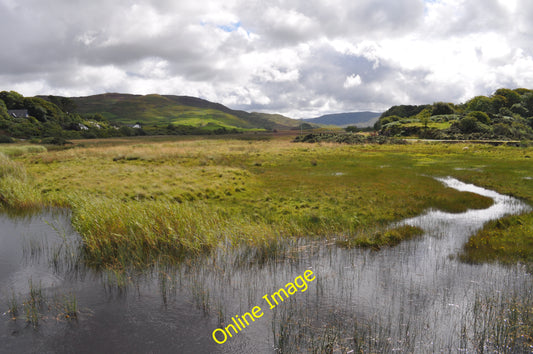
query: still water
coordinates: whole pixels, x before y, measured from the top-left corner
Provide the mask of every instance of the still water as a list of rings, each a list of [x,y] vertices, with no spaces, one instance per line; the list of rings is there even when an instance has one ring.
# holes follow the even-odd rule
[[[298,240],[284,243],[284,256],[259,260],[252,249],[226,250],[220,249],[208,256],[187,260],[175,266],[159,266],[142,273],[121,274],[87,269],[78,258],[79,236],[70,228],[68,212],[55,211],[24,218],[0,217],[0,353],[258,353],[322,351],[347,352],[473,352],[479,350],[521,352],[533,351],[524,340],[519,347],[510,347],[506,341],[514,333],[505,326],[513,307],[522,306],[533,297],[532,277],[523,266],[472,265],[459,262],[455,257],[469,237],[489,220],[530,210],[529,206],[516,199],[446,177],[440,181],[448,187],[492,197],[495,203],[489,208],[453,214],[431,209],[422,215],[400,222],[421,227],[426,232],[423,236],[380,251],[337,248],[332,241]],[[307,270],[312,270],[316,278],[303,293],[300,289],[272,310],[262,297],[279,290]],[[264,314],[220,345],[211,337],[214,330],[232,323],[232,317],[251,311],[256,305]],[[33,288],[42,292],[37,323],[27,323],[25,314]],[[67,306],[74,299],[77,304],[78,318],[66,318]],[[18,303],[19,317],[13,320],[9,311],[13,303]]]

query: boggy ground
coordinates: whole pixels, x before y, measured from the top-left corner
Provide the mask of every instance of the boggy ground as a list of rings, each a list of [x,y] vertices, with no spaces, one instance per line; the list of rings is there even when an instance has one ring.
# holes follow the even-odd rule
[[[411,229],[385,230],[389,223],[419,214],[430,207],[451,212],[462,212],[469,208],[485,208],[493,204],[491,199],[446,188],[432,177],[449,176],[533,202],[533,148],[501,147],[463,144],[419,143],[403,145],[353,145],[293,143],[290,136],[251,135],[226,138],[146,138],[94,141],[59,150],[30,149],[26,146],[6,151],[11,157],[0,155],[0,199],[7,209],[28,209],[45,206],[64,206],[73,209],[72,223],[82,236],[88,262],[96,266],[119,267],[144,264],[211,249],[219,245],[246,244],[261,251],[275,249],[274,245],[280,238],[307,236],[334,238],[342,245],[382,247],[418,233]],[[519,216],[520,224],[511,219],[512,228],[503,228],[498,224],[488,224],[490,247],[499,250],[488,258],[531,259],[531,247],[518,253],[510,248],[503,258],[499,240],[517,236],[524,242],[516,244],[521,248],[531,245],[533,218],[532,213]],[[465,259],[474,260],[469,254],[471,247],[466,247]]]

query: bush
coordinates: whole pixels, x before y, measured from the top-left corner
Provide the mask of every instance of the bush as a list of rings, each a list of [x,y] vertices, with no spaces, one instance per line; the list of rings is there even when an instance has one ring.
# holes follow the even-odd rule
[[[504,97],[505,101],[505,105],[506,107],[510,107],[515,104],[520,103],[521,99],[520,95],[516,92],[512,90],[506,88],[502,88],[495,91],[494,96],[500,96]]]
[[[440,115],[445,115],[452,114],[454,113],[454,109],[452,107],[449,103],[442,102],[438,102],[433,104],[431,115],[433,116]]]
[[[466,104],[468,111],[482,111],[486,112],[490,111],[492,107],[492,103],[490,99],[488,97],[482,96],[476,96],[467,102]]]
[[[4,135],[0,135],[0,143],[13,143],[14,141],[11,137]]]
[[[520,104],[515,104],[511,107],[511,111],[514,113],[518,114],[523,117],[527,117],[528,113],[529,113],[527,108]]]
[[[458,125],[461,132],[467,134],[475,132],[479,130],[478,124],[478,120],[475,118],[471,116],[467,116],[465,117],[459,121]]]
[[[488,115],[484,112],[478,111],[473,111],[468,114],[467,117],[471,117],[475,119],[479,122],[484,124],[488,124],[490,123],[490,119]]]
[[[510,137],[513,135],[512,134],[509,127],[507,125],[500,123],[498,123],[493,126],[493,131],[496,136],[500,137],[501,136],[506,137]]]

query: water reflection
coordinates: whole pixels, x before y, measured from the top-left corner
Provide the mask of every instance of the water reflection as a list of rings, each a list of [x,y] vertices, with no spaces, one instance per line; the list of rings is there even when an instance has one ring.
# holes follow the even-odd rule
[[[511,300],[528,304],[533,287],[530,275],[521,266],[503,267],[496,264],[474,265],[460,263],[453,257],[472,234],[488,220],[526,211],[531,208],[516,199],[449,178],[441,180],[447,187],[491,197],[495,202],[490,208],[455,214],[432,210],[402,223],[421,227],[425,232],[424,237],[376,252],[362,249],[342,249],[327,241],[295,240],[283,241],[283,256],[256,262],[256,253],[248,248],[234,250],[218,249],[212,254],[183,261],[177,265],[158,265],[144,272],[97,271],[85,268],[78,257],[79,237],[69,228],[68,214],[45,214],[18,221],[0,216],[0,291],[3,307],[13,294],[22,299],[27,297],[30,279],[41,287],[49,304],[60,303],[65,294],[75,294],[80,313],[76,322],[57,317],[57,310],[46,308],[37,329],[27,325],[23,319],[13,321],[4,316],[0,350],[6,352],[103,352],[206,353],[295,352],[311,350],[402,352],[421,352],[495,350],[498,341],[505,344],[506,332],[493,330],[505,316]],[[304,293],[299,292],[270,312],[262,299],[307,270],[312,269],[317,278]],[[265,307],[264,315],[222,345],[216,344],[211,337],[213,330],[230,322],[232,316],[248,311],[254,306]]]

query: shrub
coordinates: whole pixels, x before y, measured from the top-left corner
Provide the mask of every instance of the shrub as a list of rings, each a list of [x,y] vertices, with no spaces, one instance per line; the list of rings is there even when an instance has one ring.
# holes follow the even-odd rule
[[[492,106],[491,100],[487,97],[483,96],[476,96],[467,102],[467,109],[470,111],[482,111],[487,112],[491,110]]]
[[[461,132],[467,134],[475,132],[479,130],[478,124],[478,120],[475,118],[471,116],[466,116],[459,121],[458,125]]]
[[[484,124],[488,124],[490,123],[490,119],[488,115],[484,112],[478,111],[473,111],[468,114],[467,117],[471,117],[475,119],[479,122]]]
[[[529,112],[527,108],[526,108],[522,105],[517,103],[512,106],[511,109],[512,112],[518,114],[523,117],[527,117],[527,116]]]
[[[521,99],[520,95],[516,92],[510,89],[504,88],[502,88],[495,91],[494,96],[501,96],[505,98],[505,103],[506,107],[510,107],[515,104],[520,102],[522,100]]]
[[[493,126],[493,130],[494,134],[498,136],[511,137],[512,134],[509,127],[507,125],[500,123],[498,123]]]
[[[0,143],[13,143],[14,141],[11,137],[4,135],[0,135]]]
[[[431,115],[433,116],[438,115],[445,115],[452,114],[454,113],[454,109],[452,107],[449,103],[442,102],[438,102],[433,104]]]

